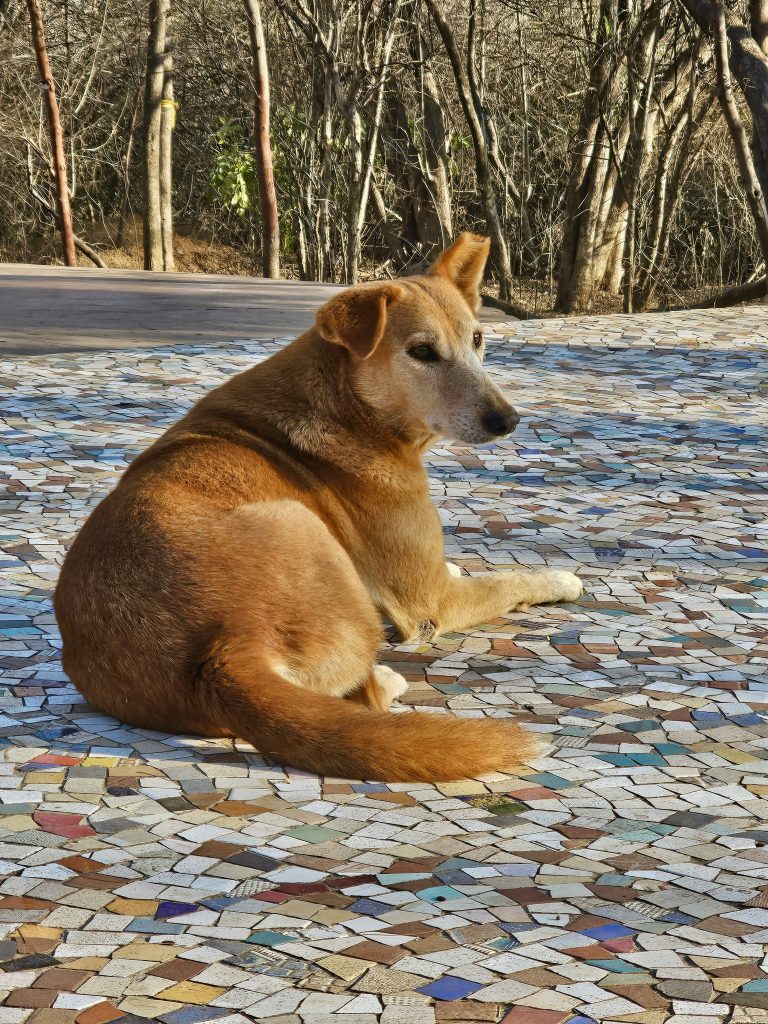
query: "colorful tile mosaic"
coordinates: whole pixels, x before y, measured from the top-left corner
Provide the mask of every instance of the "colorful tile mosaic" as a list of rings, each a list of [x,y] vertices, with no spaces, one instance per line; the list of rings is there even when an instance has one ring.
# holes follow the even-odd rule
[[[24,358],[2,366],[2,584],[0,618],[0,1024],[104,1024],[152,1019],[168,1024],[272,1022],[276,1024],[421,1024],[504,1020],[512,1024],[588,1024],[617,1021],[690,1024],[768,1021],[768,491],[768,320],[762,307],[743,310],[520,323],[491,338],[488,364],[524,417],[512,439],[474,449],[443,443],[428,456],[432,491],[445,525],[447,556],[467,572],[547,564],[580,571],[587,594],[575,605],[532,609],[429,644],[388,647],[382,657],[411,681],[402,705],[462,716],[517,716],[551,741],[550,750],[528,771],[442,785],[393,785],[318,777],[274,767],[245,745],[132,729],[87,707],[62,673],[50,597],[65,544],[126,463],[207,388],[274,351],[282,341]]]

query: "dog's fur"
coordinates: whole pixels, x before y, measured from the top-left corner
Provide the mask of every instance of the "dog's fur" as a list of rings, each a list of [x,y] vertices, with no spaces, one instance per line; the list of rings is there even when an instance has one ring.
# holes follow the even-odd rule
[[[482,368],[482,339],[475,320],[488,240],[465,234],[440,256],[428,275],[343,290],[318,311],[316,325],[277,354],[208,394],[131,465],[113,492],[93,511],[65,560],[55,597],[65,669],[83,694],[98,708],[140,727],[213,736],[239,735],[279,762],[331,775],[396,781],[453,779],[516,766],[536,751],[535,738],[515,722],[421,714],[387,714],[390,703],[405,690],[405,679],[374,662],[382,637],[378,608],[406,639],[465,629],[515,608],[580,596],[581,582],[570,573],[552,570],[465,577],[444,562],[442,530],[430,497],[421,453],[441,435],[476,443],[510,432],[518,418]],[[427,344],[439,361],[421,361]]]

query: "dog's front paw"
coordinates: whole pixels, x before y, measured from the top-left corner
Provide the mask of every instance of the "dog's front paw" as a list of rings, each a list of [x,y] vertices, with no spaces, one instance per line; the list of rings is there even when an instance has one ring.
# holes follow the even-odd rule
[[[546,577],[548,591],[551,595],[546,597],[546,601],[563,601],[570,602],[578,600],[584,592],[584,587],[580,578],[573,573],[565,570],[549,569],[543,571],[542,575]]]

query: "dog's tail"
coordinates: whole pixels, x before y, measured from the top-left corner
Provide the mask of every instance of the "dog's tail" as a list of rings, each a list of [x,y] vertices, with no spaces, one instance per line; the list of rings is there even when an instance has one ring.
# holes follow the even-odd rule
[[[540,748],[536,737],[518,723],[494,719],[459,719],[445,715],[418,713],[395,714],[371,710],[360,704],[294,686],[267,669],[246,680],[238,680],[224,657],[208,658],[198,675],[208,704],[221,727],[253,744],[261,753],[279,763],[325,775],[392,782],[456,780],[517,767],[521,762],[536,756]]]

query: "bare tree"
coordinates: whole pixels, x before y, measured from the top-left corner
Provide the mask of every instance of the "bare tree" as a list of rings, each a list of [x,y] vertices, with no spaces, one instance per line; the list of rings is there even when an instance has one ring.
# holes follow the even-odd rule
[[[163,108],[166,74],[167,21],[171,0],[149,0],[149,29],[147,46],[144,111],[144,268],[148,270],[166,270],[166,249],[164,245],[164,213],[168,213],[169,195],[169,145],[170,119],[166,117],[166,132],[163,131]],[[166,215],[165,233],[172,232],[172,227],[168,227]],[[172,98],[168,114],[173,117]]]
[[[764,259],[768,266],[768,211],[764,194],[754,164],[747,134],[740,116],[733,92],[728,59],[728,43],[725,14],[722,8],[718,8],[717,13],[714,47],[718,82],[718,94],[725,118],[728,125],[746,194],[754,220]]]
[[[44,154],[31,140],[27,140],[27,186],[30,195],[38,205],[45,216],[53,222],[61,233],[61,219],[55,203],[50,202],[48,184],[51,177],[50,167]],[[96,250],[76,234],[72,233],[72,239],[76,250],[85,256],[98,267],[102,269],[107,269],[107,265]],[[34,156],[44,168],[45,178],[45,184],[41,186],[36,179]]]
[[[587,26],[589,77],[573,142],[566,196],[565,222],[560,257],[557,305],[564,313],[589,306],[597,290],[623,295],[624,312],[634,310],[641,266],[646,258],[639,246],[639,206],[660,159],[671,163],[679,142],[680,114],[689,100],[689,86],[698,55],[698,43],[680,34],[678,9],[666,0],[640,0],[615,7],[610,0],[600,0],[594,21]],[[656,265],[670,221],[668,217],[655,224],[657,253],[652,266]],[[668,179],[662,178],[659,184],[665,187]]]
[[[170,46],[166,45],[163,73],[163,82],[161,106],[159,153],[160,210],[163,269],[170,272],[175,270],[173,243],[173,212],[172,203],[173,185],[172,162],[172,143],[176,112],[173,81],[173,58]]]
[[[440,0],[428,0],[430,11],[441,37],[452,68],[459,99],[472,139],[478,190],[483,206],[486,228],[491,239],[491,249],[493,265],[499,280],[500,293],[503,300],[510,299],[512,285],[509,249],[501,221],[492,176],[492,163],[498,164],[498,149],[483,102],[478,80],[474,46],[477,9],[475,0],[470,0],[466,62],[462,60],[455,34]]]
[[[410,55],[415,65],[421,131],[422,153],[421,160],[431,202],[422,202],[422,220],[429,220],[430,210],[434,209],[435,224],[433,230],[425,225],[426,235],[423,241],[435,248],[446,246],[453,237],[453,226],[449,162],[450,133],[447,124],[432,63],[427,53],[423,27],[415,11],[404,11],[404,22],[408,26]]]
[[[460,228],[494,235],[489,291],[520,312],[551,313],[557,290],[561,309],[642,308],[744,294],[762,280],[765,262],[755,227],[753,189],[745,189],[729,124],[718,101],[712,12],[723,7],[733,96],[762,194],[766,194],[768,0],[685,0],[701,15],[693,28],[683,0],[435,0],[256,0],[269,50],[270,133],[258,121],[260,40],[254,69],[248,17],[232,17],[232,0],[185,0],[183,18],[169,0],[79,0],[76,18],[71,0],[35,0],[44,8],[46,40],[56,71],[72,215],[95,258],[124,265],[143,265],[130,212],[147,209],[148,266],[173,267],[173,219],[178,217],[174,263],[185,268],[262,273],[264,235],[259,138],[270,138],[279,205],[279,255],[282,274],[338,282],[416,269]],[[59,252],[56,179],[25,4],[14,0],[0,10],[0,258],[43,262]],[[185,112],[173,128],[176,99]]]
[[[58,213],[57,224],[61,233],[64,262],[67,266],[77,266],[67,172],[64,140],[55,85],[48,58],[44,30],[42,11],[38,0],[27,0],[32,39],[48,118],[48,127],[53,160],[56,201]]]
[[[262,275],[267,278],[280,278],[280,240],[279,221],[270,134],[270,93],[269,74],[265,39],[262,20],[260,0],[243,0],[248,23],[253,66],[254,94],[254,141],[255,159],[259,183],[259,197],[262,227]]]
[[[751,0],[750,7],[751,24],[749,30],[733,11],[727,11],[718,0],[680,0],[703,31],[712,37],[716,68],[718,97],[730,134],[745,193],[762,253],[764,266],[768,267],[768,51],[768,5],[762,0]],[[752,139],[751,146],[738,109],[731,80],[731,72],[736,77],[752,117]]]
[[[645,243],[641,250],[634,300],[635,308],[644,310],[653,301],[668,254],[672,222],[679,205],[683,186],[696,164],[704,139],[697,129],[706,116],[714,98],[713,91],[703,87],[697,76],[696,67],[693,63],[689,69],[689,84],[686,100],[674,119],[660,147],[649,200],[650,220],[646,228]]]
[[[345,217],[346,225],[345,281],[352,284],[358,280],[362,237],[371,189],[371,181],[378,148],[384,105],[384,96],[402,0],[391,0],[377,17],[371,4],[342,11],[334,5],[320,5],[326,19],[322,24],[311,7],[302,0],[295,4],[282,0],[281,10],[305,35],[323,62],[325,71],[324,100],[324,132],[330,133],[330,111],[334,100],[345,121],[347,146],[349,155],[349,173],[346,185]],[[354,35],[351,48],[351,66],[342,68],[340,45],[344,24],[349,19],[354,19]],[[364,119],[361,107],[364,98],[369,99],[368,117]],[[331,157],[331,139],[327,136],[326,161]],[[331,169],[326,162],[326,172]]]

